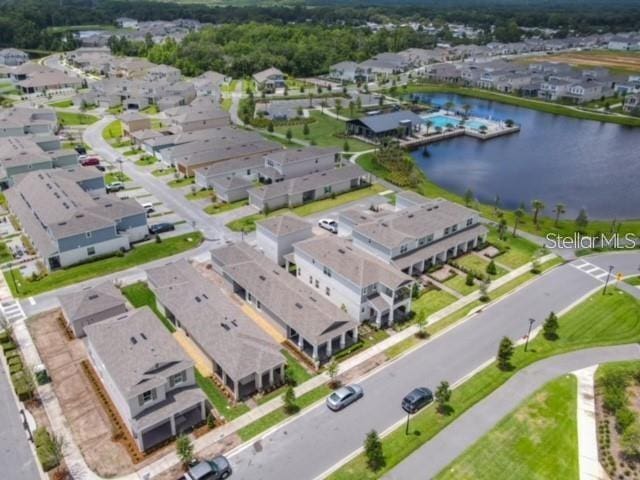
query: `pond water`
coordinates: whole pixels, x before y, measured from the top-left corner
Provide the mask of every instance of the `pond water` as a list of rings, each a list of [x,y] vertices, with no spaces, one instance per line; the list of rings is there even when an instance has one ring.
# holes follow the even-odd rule
[[[484,141],[466,137],[458,137],[428,146],[430,156],[424,156],[421,148],[411,154],[434,183],[462,195],[469,187],[480,201],[492,204],[497,194],[500,198],[502,207],[514,209],[523,201],[529,206],[534,198],[546,203],[545,214],[551,215],[555,204],[562,201],[567,207],[566,218],[575,218],[580,208],[586,208],[589,218],[640,218],[640,129],[555,115],[500,103],[449,94],[422,94],[420,100],[441,106],[450,101],[456,104],[455,110],[462,110],[462,104],[471,105],[470,115],[495,120],[512,120],[521,125],[521,132]]]

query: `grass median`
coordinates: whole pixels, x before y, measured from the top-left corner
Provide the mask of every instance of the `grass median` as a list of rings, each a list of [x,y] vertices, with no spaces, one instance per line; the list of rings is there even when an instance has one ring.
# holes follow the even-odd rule
[[[19,269],[8,270],[3,272],[14,297],[25,297],[34,295],[109,274],[124,270],[156,260],[181,253],[199,246],[203,239],[201,232],[194,232],[164,239],[161,243],[150,242],[137,246],[122,256],[116,255],[63,269],[53,271],[38,280],[32,280],[23,276]]]
[[[533,479],[579,479],[577,425],[577,381],[575,375],[566,375],[548,383],[525,401],[435,477],[438,480],[456,480],[463,479],[490,480],[503,477],[506,471],[512,478]]]
[[[576,350],[599,346],[626,344],[640,341],[640,302],[631,296],[617,289],[611,289],[607,295],[598,292],[560,318],[559,323],[558,337],[554,342],[539,336],[530,342],[528,352],[524,352],[522,347],[516,348],[511,362],[513,369],[506,371],[498,369],[495,362],[472,377],[453,391],[450,404],[451,408],[451,415],[440,415],[435,408],[428,408],[413,417],[411,425],[413,435],[405,435],[404,427],[395,430],[382,440],[386,466],[381,470],[373,472],[367,467],[365,458],[362,454],[333,473],[329,478],[335,480],[357,479],[359,480],[380,478],[466,411],[502,385],[518,371],[535,362],[552,356]]]

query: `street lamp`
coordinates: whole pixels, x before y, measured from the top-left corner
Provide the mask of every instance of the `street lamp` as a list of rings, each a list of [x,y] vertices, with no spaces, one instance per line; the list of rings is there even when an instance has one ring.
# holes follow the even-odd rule
[[[615,266],[611,265],[609,267],[607,276],[605,284],[603,291],[603,295],[605,295],[612,271],[614,267]]]
[[[405,428],[405,435],[409,435],[409,428],[410,412],[407,411],[406,423]]]
[[[528,348],[528,345],[531,333],[533,323],[535,322],[535,319],[531,318],[527,321],[529,321],[528,333],[527,333],[525,345],[524,350],[526,352]]]

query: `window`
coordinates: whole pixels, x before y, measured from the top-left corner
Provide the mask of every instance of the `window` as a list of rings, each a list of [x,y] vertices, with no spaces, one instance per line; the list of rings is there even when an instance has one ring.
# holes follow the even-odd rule
[[[301,276],[302,274],[302,272],[300,268],[298,268],[297,271],[297,276]]]
[[[326,296],[330,296],[330,289],[331,288],[327,287],[326,286],[325,291]]]
[[[153,401],[157,398],[155,390],[148,390],[150,391],[146,391],[140,395],[139,396],[139,405],[142,406],[148,403]]]
[[[256,304],[256,308],[257,310],[261,310],[261,305],[260,301],[257,301]]]
[[[172,375],[169,379],[169,384],[171,388],[182,383],[186,382],[186,373],[187,372],[183,371],[179,373],[174,375]]]
[[[446,229],[445,227],[444,234],[444,235],[448,235],[449,234],[449,230],[450,230],[448,226]]]
[[[327,194],[327,193],[331,193],[332,189],[332,187],[331,186],[327,186],[325,187],[324,188],[324,193]]]
[[[86,238],[91,238],[92,236],[92,232],[86,232],[85,234]]]
[[[327,267],[325,267],[327,266],[323,267],[323,272],[326,276],[331,277],[332,275],[332,274],[331,270]]]
[[[451,228],[451,231],[452,233],[457,231],[458,227],[457,225],[453,225]]]
[[[408,250],[408,246],[406,245],[402,245],[400,248],[400,253],[403,254],[401,253],[406,253]]]
[[[309,276],[309,283],[312,284],[313,284],[313,277],[311,276]]]
[[[466,226],[471,226],[473,223],[473,218],[469,218],[466,223]]]
[[[319,288],[319,280],[316,279],[315,282],[315,287],[318,288]]]
[[[94,255],[95,253],[95,247],[88,247],[87,250],[87,255]]]

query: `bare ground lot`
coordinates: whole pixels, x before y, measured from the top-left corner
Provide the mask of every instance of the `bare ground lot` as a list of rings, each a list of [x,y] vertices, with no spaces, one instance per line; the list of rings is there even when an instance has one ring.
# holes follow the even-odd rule
[[[603,67],[621,71],[636,72],[640,72],[640,53],[630,52],[589,51],[583,52],[570,52],[553,55],[546,55],[535,57],[527,57],[526,62],[535,62],[558,61],[567,63],[578,66],[588,66]]]
[[[68,424],[85,460],[90,468],[99,475],[107,478],[130,473],[165,454],[173,448],[172,444],[154,452],[134,466],[130,456],[122,444],[112,439],[112,424],[81,365],[88,357],[84,343],[78,339],[69,340],[58,320],[59,310],[39,315],[29,320],[28,326],[40,355],[52,379],[52,385]]]

